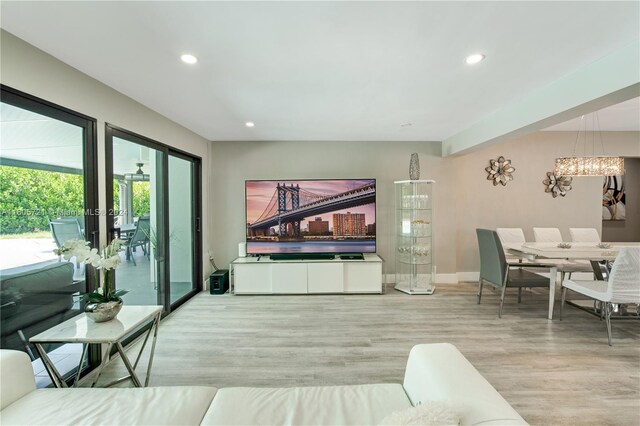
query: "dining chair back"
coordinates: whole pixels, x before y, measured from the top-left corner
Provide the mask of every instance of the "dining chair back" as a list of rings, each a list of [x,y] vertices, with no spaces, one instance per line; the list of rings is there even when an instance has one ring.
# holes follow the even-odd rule
[[[479,292],[477,298],[479,304],[481,300],[483,286],[485,281],[502,290],[498,316],[501,317],[505,294],[507,287],[519,287],[518,302],[520,302],[521,296],[521,289],[524,287],[549,287],[550,283],[549,279],[541,275],[528,271],[523,267],[541,267],[549,269],[547,265],[523,264],[519,263],[513,264],[508,263],[499,237],[496,231],[485,229],[476,229],[479,248],[480,258]]]
[[[594,228],[569,228],[570,233],[572,242],[592,242],[597,243],[601,242],[601,240],[597,230]]]
[[[484,229],[476,229],[478,239],[480,258],[480,280],[485,280],[497,286],[502,286],[506,274],[507,264],[505,255],[500,240],[495,231]]]
[[[533,229],[535,242],[559,243],[563,241],[562,236],[558,228],[546,228],[534,227]]]
[[[626,247],[621,249],[613,265],[609,278],[609,286],[608,291],[610,303],[640,303],[640,247]]]
[[[640,247],[623,247],[615,259],[608,281],[596,280],[569,280],[563,281],[562,285],[560,319],[561,319],[568,289],[586,296],[602,303],[602,313],[605,317],[608,337],[608,344],[612,346],[611,315],[613,308],[613,304],[640,304]]]
[[[526,241],[522,228],[497,228],[496,232],[498,235],[500,240],[502,244],[509,243],[525,243]]]

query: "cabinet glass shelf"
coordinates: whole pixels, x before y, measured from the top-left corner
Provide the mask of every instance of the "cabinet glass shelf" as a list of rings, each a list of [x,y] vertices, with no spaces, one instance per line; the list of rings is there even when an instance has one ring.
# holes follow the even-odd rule
[[[435,271],[433,251],[433,198],[432,194],[434,181],[430,180],[395,181],[396,205],[396,220],[395,281],[397,290],[410,294],[432,294],[435,290],[434,284]]]

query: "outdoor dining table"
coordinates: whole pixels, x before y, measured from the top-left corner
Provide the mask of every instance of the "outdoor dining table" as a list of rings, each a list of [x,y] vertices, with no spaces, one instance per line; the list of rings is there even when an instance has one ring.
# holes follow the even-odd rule
[[[614,260],[622,248],[627,247],[636,247],[640,246],[640,242],[616,242],[606,243],[609,247],[604,248],[597,243],[583,243],[579,242],[569,243],[570,247],[563,248],[559,247],[558,243],[544,243],[526,242],[528,243],[508,244],[503,245],[509,254],[530,260],[543,259],[550,265],[550,283],[549,302],[548,319],[553,319],[553,313],[557,275],[557,265],[554,264],[553,259],[574,260],[587,260],[591,262],[594,272],[599,279],[603,279],[598,262],[601,261]]]

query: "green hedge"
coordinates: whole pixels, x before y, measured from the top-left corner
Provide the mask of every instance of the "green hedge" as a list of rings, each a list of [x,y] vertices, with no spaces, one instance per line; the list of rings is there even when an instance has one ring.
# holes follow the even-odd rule
[[[65,216],[82,216],[84,212],[83,193],[83,177],[78,175],[14,167],[6,166],[0,166],[0,234],[18,234],[41,231],[49,229],[48,219]],[[134,216],[139,217],[149,212],[149,182],[137,182],[133,185],[134,211]],[[119,198],[117,184],[114,184],[114,203],[117,209]]]
[[[76,175],[6,166],[0,166],[0,233],[5,234],[18,234],[28,232],[35,232],[49,229],[48,219],[60,216],[77,216],[83,214],[83,181],[81,176]]]

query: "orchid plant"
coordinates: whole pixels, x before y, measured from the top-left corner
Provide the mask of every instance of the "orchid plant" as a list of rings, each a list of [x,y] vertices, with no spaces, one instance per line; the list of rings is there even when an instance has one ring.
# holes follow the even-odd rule
[[[88,241],[80,240],[66,240],[60,248],[54,250],[55,255],[61,256],[67,261],[75,256],[77,262],[93,266],[97,272],[99,269],[102,273],[101,286],[95,291],[81,295],[83,299],[93,303],[104,303],[112,301],[119,301],[121,297],[129,291],[122,289],[115,290],[113,287],[112,277],[115,270],[121,262],[119,253],[122,249],[123,241],[119,239],[114,239],[105,247],[100,251],[95,248],[90,248]]]

